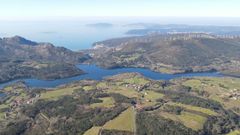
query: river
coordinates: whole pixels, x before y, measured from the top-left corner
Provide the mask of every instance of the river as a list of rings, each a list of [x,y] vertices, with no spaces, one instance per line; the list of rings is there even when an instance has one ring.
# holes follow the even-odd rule
[[[99,67],[95,65],[88,65],[82,64],[77,66],[79,68],[83,70],[86,74],[81,75],[73,77],[61,79],[54,80],[50,80],[28,79],[22,79],[11,81],[6,83],[0,84],[0,88],[1,88],[12,83],[19,81],[25,81],[27,85],[33,87],[50,88],[69,83],[75,81],[86,79],[101,80],[109,76],[116,75],[122,73],[132,73],[134,72],[139,73],[148,78],[155,80],[168,80],[177,78],[188,77],[220,77],[224,76],[217,72],[210,72],[196,73],[192,73],[172,74],[167,74],[156,72],[154,72],[148,69],[140,68],[128,68],[108,69],[104,69]]]

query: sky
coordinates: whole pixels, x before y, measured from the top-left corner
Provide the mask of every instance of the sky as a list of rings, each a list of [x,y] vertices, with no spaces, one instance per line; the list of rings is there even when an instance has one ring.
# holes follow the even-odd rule
[[[240,17],[240,0],[0,0],[0,19],[3,20],[31,19],[41,18],[64,17],[101,17],[99,16],[111,17],[128,16],[141,17]]]

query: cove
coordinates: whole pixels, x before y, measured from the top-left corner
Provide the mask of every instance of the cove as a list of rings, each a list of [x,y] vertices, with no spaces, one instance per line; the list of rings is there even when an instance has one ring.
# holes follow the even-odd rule
[[[105,78],[106,77],[123,73],[132,73],[134,72],[139,73],[148,78],[155,80],[168,80],[177,78],[190,77],[222,77],[223,75],[217,72],[210,72],[192,73],[172,74],[165,74],[157,72],[154,72],[148,69],[140,68],[128,68],[108,69],[104,69],[99,67],[95,65],[91,65],[79,64],[81,65],[77,65],[77,67],[83,70],[86,74],[85,74],[78,76],[67,78],[54,80],[48,81],[44,80],[32,79],[22,79],[11,81],[6,83],[0,84],[0,88],[18,81],[22,81],[26,82],[27,85],[31,87],[46,88],[52,88],[61,85],[69,83],[80,80],[86,79],[101,80]]]

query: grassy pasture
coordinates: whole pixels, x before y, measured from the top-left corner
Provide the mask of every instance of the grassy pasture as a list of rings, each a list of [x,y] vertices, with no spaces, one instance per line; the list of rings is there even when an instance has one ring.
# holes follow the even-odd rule
[[[196,131],[202,129],[204,124],[207,119],[208,118],[199,115],[187,112],[183,112],[179,115],[172,114],[167,112],[160,112],[160,116],[161,116],[165,118],[170,119],[174,121],[177,121],[181,123],[187,127],[188,127]]]
[[[240,135],[240,130],[237,130],[233,131],[227,134],[228,135]]]
[[[83,134],[86,135],[98,135],[100,130],[102,127],[92,127],[92,128],[88,130]]]
[[[216,78],[218,77],[213,78],[215,77],[197,77],[192,79],[191,79],[184,82],[183,81],[183,85],[188,86],[190,86],[194,88],[199,89],[203,87],[207,87],[208,86],[213,87],[217,89],[223,90],[224,91],[228,91],[234,89],[239,89],[240,87],[240,79],[238,78],[224,77]]]
[[[183,112],[179,117],[180,121],[186,126],[193,129],[194,130],[198,130],[203,128],[203,125],[207,119],[207,118],[204,117],[199,115],[194,114],[187,112]]]
[[[75,89],[81,88],[81,86],[76,87],[62,88],[59,89],[53,90],[51,90],[47,91],[43,93],[41,93],[41,97],[39,98],[43,99],[50,100],[55,100],[62,96],[68,95],[72,95]]]
[[[85,86],[82,88],[86,91],[88,91],[94,89],[94,87],[92,86]]]
[[[0,106],[0,110],[8,107],[9,106],[5,104],[1,104]],[[0,119],[1,121],[4,117],[5,112],[4,114],[4,112],[0,112]]]
[[[130,88],[127,88],[119,86],[114,86],[116,87],[110,87],[112,88],[106,91],[109,93],[118,93],[130,98],[135,97],[139,97],[139,93],[135,90]]]
[[[144,98],[148,100],[154,101],[158,99],[163,97],[164,95],[160,93],[152,91],[146,91],[146,95],[144,95]],[[144,94],[145,94],[145,93],[144,92]]]
[[[215,78],[211,77],[200,77],[198,78],[194,78],[183,82],[183,85],[192,87],[193,89],[194,90],[205,91],[210,94],[208,98],[215,100],[221,103],[226,109],[230,109],[234,107],[238,107],[240,103],[240,100],[233,100],[224,95],[226,95],[230,94],[232,90],[239,90],[240,88],[240,79],[236,78],[226,77]]]
[[[124,79],[123,82],[125,83],[136,84],[140,85],[144,85],[149,82],[149,81],[143,78],[137,77],[132,77],[134,78]]]
[[[115,119],[111,120],[104,125],[103,128],[106,129],[113,130],[113,129],[117,130],[124,131],[134,132],[135,124],[135,113],[133,108],[131,107],[129,108],[123,112],[118,116]]]
[[[114,107],[114,103],[115,103],[114,99],[111,97],[106,97],[104,98],[98,98],[103,101],[101,102],[103,103],[95,103],[90,105],[90,107],[94,108],[99,107],[104,107],[109,108]]]
[[[96,87],[99,88],[107,88],[108,87],[106,83],[105,82],[102,82],[98,83]]]
[[[212,116],[217,115],[217,113],[209,109],[204,108],[190,105],[187,105],[179,103],[168,103],[171,105],[182,107],[187,110],[190,110],[203,113],[204,114],[206,114]]]

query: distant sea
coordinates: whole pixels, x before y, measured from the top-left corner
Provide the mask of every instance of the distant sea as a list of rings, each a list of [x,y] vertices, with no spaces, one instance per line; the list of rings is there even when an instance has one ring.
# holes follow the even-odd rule
[[[57,46],[62,46],[75,51],[83,49],[87,49],[91,48],[93,43],[97,41],[100,41],[112,38],[128,36],[124,34],[129,30],[135,28],[131,27],[124,27],[128,24],[137,23],[144,23],[167,24],[178,24],[201,25],[229,25],[240,26],[240,18],[211,18],[177,17],[98,17],[64,18],[56,18],[47,18],[35,20],[27,19],[17,20],[19,21],[13,20],[0,20],[0,37],[11,37],[17,35],[21,36],[34,41],[41,42],[49,42]],[[96,24],[98,23],[109,23],[114,25],[111,27],[99,27],[99,25],[95,27],[88,24]]]
[[[77,21],[70,22],[68,21],[50,21],[26,22],[20,21],[22,22],[0,22],[0,37],[11,37],[17,35],[18,35],[30,40],[40,42],[49,42],[55,45],[56,46],[62,46],[75,51],[91,48],[93,43],[97,41],[100,41],[112,38],[127,36],[125,34],[129,28],[125,27],[122,25],[114,25],[111,27],[102,27],[86,26],[88,25]]]

